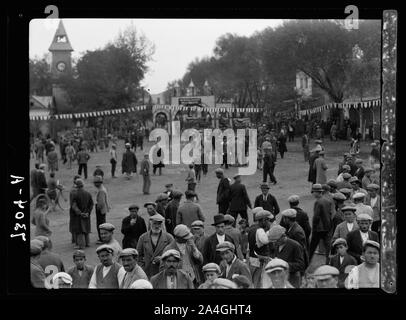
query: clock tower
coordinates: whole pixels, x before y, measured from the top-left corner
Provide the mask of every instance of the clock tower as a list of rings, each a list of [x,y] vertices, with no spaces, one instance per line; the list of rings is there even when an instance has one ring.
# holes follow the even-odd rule
[[[71,58],[71,53],[73,50],[61,19],[50,47],[48,48],[52,55],[51,68],[51,72],[54,78],[58,78],[63,75],[67,75],[71,74],[72,69]]]

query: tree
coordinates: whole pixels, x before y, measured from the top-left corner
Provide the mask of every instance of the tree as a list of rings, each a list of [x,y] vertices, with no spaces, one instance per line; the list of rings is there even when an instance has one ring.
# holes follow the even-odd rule
[[[52,79],[49,65],[46,60],[45,56],[40,59],[37,58],[33,59],[29,59],[30,94],[35,95],[44,96],[48,96],[52,95]]]

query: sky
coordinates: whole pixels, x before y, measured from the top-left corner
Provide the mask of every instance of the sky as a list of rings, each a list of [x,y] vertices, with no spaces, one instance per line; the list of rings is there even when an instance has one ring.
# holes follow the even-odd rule
[[[242,36],[249,36],[268,27],[274,27],[280,25],[284,20],[268,19],[62,19],[71,44],[74,50],[72,54],[74,58],[80,57],[86,50],[94,50],[102,47],[116,38],[120,31],[124,31],[131,23],[155,45],[155,52],[151,60],[148,64],[149,70],[141,84],[152,94],[156,94],[165,90],[168,82],[182,78],[190,62],[196,59],[211,56],[217,39],[227,33],[233,33]],[[29,58],[42,57],[47,53],[58,25],[59,19],[34,19],[30,22],[29,31]]]

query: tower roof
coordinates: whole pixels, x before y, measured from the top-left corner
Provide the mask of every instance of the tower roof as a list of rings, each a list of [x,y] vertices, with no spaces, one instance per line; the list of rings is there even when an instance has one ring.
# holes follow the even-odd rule
[[[204,85],[204,87],[209,87],[209,85],[207,80],[205,80]]]
[[[65,30],[62,20],[60,20],[59,24],[50,47],[49,46],[49,51],[73,51],[73,49],[69,41],[69,39]]]
[[[192,78],[188,87],[195,87],[194,82],[193,84]]]

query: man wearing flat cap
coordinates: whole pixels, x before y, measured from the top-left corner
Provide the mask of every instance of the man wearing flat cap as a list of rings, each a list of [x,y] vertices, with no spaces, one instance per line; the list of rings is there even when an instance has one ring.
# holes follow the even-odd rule
[[[84,250],[76,250],[73,254],[73,261],[75,266],[71,267],[67,272],[72,278],[72,288],[88,288],[90,281],[94,271],[94,269],[92,266],[85,264],[86,260],[86,256]]]
[[[357,210],[356,209],[356,214],[357,216],[362,213],[366,213],[370,215],[372,219],[373,213],[373,211],[371,207],[367,205],[364,204],[365,199],[366,195],[365,194],[361,192],[356,192],[358,193],[353,194],[352,198],[355,206]]]
[[[39,265],[38,260],[40,258],[43,246],[43,243],[39,240],[31,240],[30,243],[30,273],[31,285],[35,288],[45,288],[45,284],[46,278],[45,273],[43,268]]]
[[[363,165],[363,160],[361,159],[356,159],[355,164],[357,168],[357,169],[354,174],[359,180],[360,181],[362,181],[363,178],[365,173]]]
[[[139,205],[133,204],[128,207],[129,212],[129,216],[125,217],[122,222],[121,232],[124,236],[122,241],[123,249],[130,248],[136,248],[139,239],[141,235],[147,232],[147,228],[145,220],[140,216],[138,215]]]
[[[138,163],[135,153],[131,150],[131,146],[128,142],[125,145],[126,150],[123,155],[122,162],[122,174],[126,174],[126,178],[129,179],[132,177],[132,174],[137,172],[137,161]]]
[[[186,225],[180,224],[174,228],[174,240],[168,245],[164,248],[163,252],[173,249],[179,251],[181,260],[178,267],[182,270],[187,274],[188,274],[196,288],[204,281],[201,277],[200,269],[203,263],[203,255],[198,249],[193,239],[193,235],[190,230]],[[164,264],[161,261],[160,271],[164,268]]]
[[[153,215],[157,214],[156,209],[157,206],[155,202],[148,202],[144,204],[144,206],[146,209],[149,217],[153,216]]]
[[[306,242],[309,246],[310,240],[311,228],[308,215],[303,209],[299,207],[299,203],[300,199],[299,196],[295,195],[291,195],[288,199],[289,204],[290,208],[295,210],[296,212],[296,221],[302,228],[305,233],[306,237]]]
[[[221,276],[219,277],[225,278],[231,280],[234,274],[243,275],[247,277],[252,284],[252,279],[250,271],[247,265],[237,258],[235,254],[235,247],[233,243],[226,241],[216,246],[216,251],[220,252],[220,254],[223,260],[220,262]]]
[[[323,150],[322,149],[321,146],[319,146],[310,151],[312,152],[309,158],[309,165],[308,182],[310,182],[313,184],[317,183],[316,182],[316,171],[314,167],[314,164],[316,159],[319,158],[319,152]]]
[[[304,251],[302,246],[296,241],[291,239],[286,236],[286,229],[279,225],[274,225],[269,231],[268,236],[269,240],[273,245],[273,251],[271,255],[274,259],[274,257],[281,259],[285,261],[289,264],[289,281],[295,288],[299,288],[301,284],[301,275],[304,273],[305,269]]]
[[[313,275],[316,281],[316,288],[338,288],[338,284],[339,270],[336,268],[332,266],[328,265],[323,265],[318,268],[315,271]]]
[[[205,234],[204,227],[204,222],[199,220],[195,220],[191,225],[191,231],[193,235],[193,239],[198,249],[202,254],[203,252],[204,244],[206,240],[209,237]]]
[[[218,167],[215,171],[216,177],[220,180],[219,183],[217,190],[216,203],[218,206],[218,213],[226,214],[229,206],[230,198],[230,183],[228,178],[224,176],[224,170]]]
[[[165,217],[165,211],[168,204],[168,195],[165,193],[159,193],[156,200],[156,212],[164,217]]]
[[[335,209],[335,213],[332,218],[332,225],[331,230],[333,234],[336,228],[340,223],[344,221],[344,215],[342,211],[342,209],[345,205],[344,206],[344,202],[346,199],[345,195],[339,192],[337,192],[331,195],[334,202]]]
[[[364,171],[365,173],[361,183],[362,183],[362,188],[367,191],[368,185],[373,183],[373,177],[372,177],[375,170],[373,168],[369,167],[366,167]]]
[[[189,275],[183,270],[178,267],[182,259],[178,250],[170,249],[163,253],[161,258],[164,268],[165,269],[151,277],[150,281],[154,289],[194,289],[194,285]]]
[[[121,283],[120,284],[119,289],[129,289],[133,283],[137,280],[141,279],[148,280],[148,278],[145,273],[142,269],[137,263],[138,257],[138,253],[136,249],[132,248],[125,248],[120,254],[121,263],[123,267],[126,272]]]
[[[201,206],[193,201],[196,195],[193,191],[187,190],[185,193],[186,201],[184,204],[179,207],[176,218],[176,225],[180,224],[184,224],[190,228],[192,222],[196,220],[206,221],[205,220],[205,218],[202,212]]]
[[[356,216],[355,212],[356,210],[355,206],[343,205],[340,210],[343,216],[343,221],[338,224],[337,225],[334,229],[334,231],[331,242],[333,243],[336,239],[341,238],[347,239],[346,238],[348,233],[354,230],[358,230],[358,225],[356,221],[355,220]],[[332,252],[334,252],[333,249]]]
[[[241,183],[241,176],[237,174],[234,177],[234,183],[230,187],[230,200],[229,213],[237,220],[239,214],[244,219],[248,220],[247,207],[252,209],[251,202],[248,195],[245,185]]]
[[[236,246],[236,251],[235,251],[237,256],[240,260],[244,260],[244,257],[242,253],[242,246],[241,248],[242,242],[242,237],[241,233],[238,229],[234,227],[235,223],[235,221],[234,217],[229,214],[225,214],[227,215],[224,215],[225,221],[225,233],[229,235],[229,236],[233,238],[235,246]]]
[[[262,194],[258,195],[255,200],[254,205],[254,207],[261,207],[265,210],[270,211],[275,218],[280,211],[280,209],[277,201],[275,197],[269,192],[270,188],[266,183],[264,183],[260,185],[260,186]]]
[[[95,207],[96,215],[96,223],[99,239],[97,243],[99,244],[103,243],[100,236],[100,232],[99,225],[100,225],[106,222],[106,214],[109,212],[110,208],[108,201],[108,196],[107,191],[103,184],[103,178],[100,176],[96,175],[93,182],[97,190],[95,199],[96,201]]]
[[[339,170],[339,173],[336,179],[336,182],[339,183],[344,181],[343,174],[346,173],[350,173],[351,169],[351,168],[348,164],[344,164],[341,168],[341,170]],[[337,189],[339,189],[339,187],[337,184]]]
[[[214,225],[216,230],[215,233],[207,238],[204,244],[203,250],[202,255],[203,253],[203,263],[205,264],[213,262],[219,265],[222,260],[220,254],[216,249],[217,245],[226,241],[233,243],[233,239],[229,235],[225,234],[225,219],[223,214],[213,216],[214,222],[212,225]]]
[[[264,288],[274,289],[288,289],[295,288],[288,282],[289,274],[289,264],[284,260],[277,258],[270,260],[265,267],[265,273],[267,274],[268,278],[264,284]]]
[[[378,195],[379,189],[380,189],[378,185],[374,184],[369,184],[367,187],[368,194],[365,200],[365,204],[371,207],[373,211],[373,222],[371,226],[371,230],[377,232],[379,236],[380,235],[381,223],[381,213],[380,196]]]
[[[90,231],[91,233],[91,224],[90,215],[94,205],[93,201],[92,196],[88,191],[84,190],[84,184],[81,179],[77,179],[76,182],[77,189],[75,193],[72,194],[71,203],[71,207],[73,214],[72,231],[75,235],[75,239],[76,243],[75,249],[79,249],[82,250],[90,245],[89,236]]]
[[[345,188],[351,189],[352,191],[352,186],[350,182],[349,181],[351,177],[352,177],[350,173],[346,172],[345,171],[342,175],[343,181],[339,182],[337,182],[337,189],[339,190]]]
[[[347,253],[348,248],[346,240],[343,238],[338,238],[333,242],[332,246],[337,253],[329,260],[329,265],[334,267],[339,270],[338,283],[339,288],[345,288],[345,281],[348,275],[348,272],[346,272],[348,266],[353,266],[357,265],[356,259]]]
[[[351,269],[346,282],[346,289],[371,288],[380,288],[380,266],[379,262],[380,250],[380,244],[375,241],[367,240],[363,245],[362,256],[363,254],[363,263]]]
[[[315,160],[313,165],[313,169],[316,173],[316,183],[323,184],[325,184],[327,181],[326,170],[327,172],[328,167],[327,165],[324,157],[325,155],[324,151],[320,151],[319,153],[319,157],[316,159]]]
[[[348,253],[352,256],[357,259],[358,264],[362,263],[361,257],[363,248],[363,244],[368,240],[379,242],[378,234],[376,232],[369,230],[372,223],[372,218],[369,214],[362,213],[357,216],[357,221],[359,228],[348,233],[346,239],[348,246]]]
[[[100,230],[101,239],[103,243],[109,245],[113,250],[113,257],[115,262],[118,261],[120,252],[122,251],[122,249],[120,245],[116,239],[114,238],[114,234],[115,226],[110,223],[104,223],[99,226]]]
[[[170,202],[173,198],[173,183],[169,183],[165,184],[165,191],[162,193],[165,193],[168,197],[168,201]]]
[[[165,209],[165,219],[166,219],[165,223],[167,232],[168,232],[173,235],[173,231],[176,225],[176,218],[177,214],[180,204],[181,199],[183,195],[180,191],[175,190],[171,192],[172,201],[171,199]]]
[[[360,180],[355,176],[354,176],[350,178],[349,181],[352,187],[353,191],[352,190],[352,195],[353,195],[360,192],[365,194],[366,197],[368,194],[366,190],[362,188],[361,187],[362,184]]]
[[[118,263],[113,261],[113,253],[114,251],[112,247],[106,244],[103,244],[96,249],[96,252],[101,263],[96,266],[90,281],[89,285],[89,289],[118,289],[120,284],[123,280],[125,273],[124,268]]]
[[[163,228],[165,220],[165,218],[158,214],[154,214],[156,215],[150,217],[150,229],[145,233],[141,235],[138,241],[137,246],[137,250],[139,254],[139,264],[143,269],[148,277],[149,278],[159,272],[159,267],[161,260],[161,256],[165,247],[171,243],[174,239],[171,234],[167,233]]]

